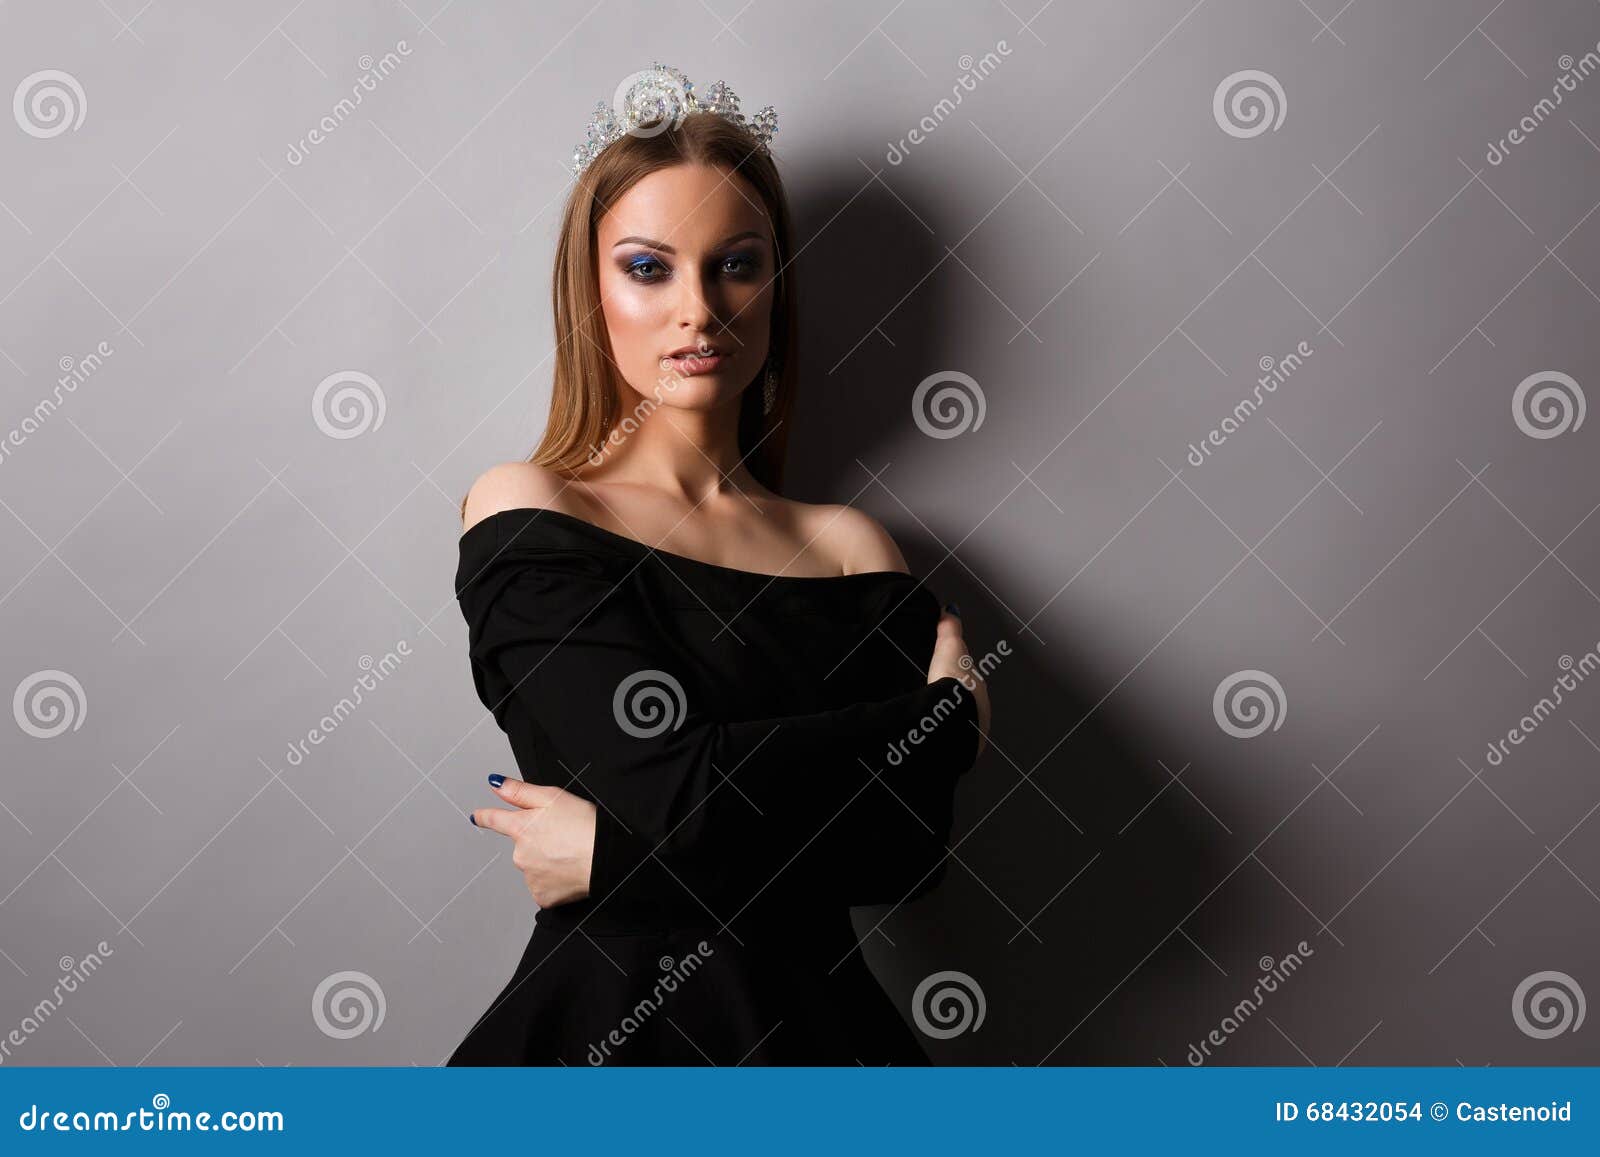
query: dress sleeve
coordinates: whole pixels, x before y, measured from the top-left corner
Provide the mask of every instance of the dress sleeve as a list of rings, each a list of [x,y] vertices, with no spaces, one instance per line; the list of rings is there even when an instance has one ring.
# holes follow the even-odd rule
[[[807,889],[850,904],[898,900],[944,860],[955,781],[973,764],[979,739],[975,701],[959,680],[949,677],[891,697],[820,712],[755,719],[725,719],[694,656],[672,646],[671,635],[650,622],[652,611],[588,552],[502,544],[457,593],[468,620],[473,662],[493,679],[479,682],[480,694],[503,725],[508,707],[528,714],[566,768],[533,769],[538,781],[568,787],[598,804],[589,900],[600,904],[654,857],[682,887],[722,919],[767,886],[865,795],[881,815],[887,792],[910,810],[888,845],[855,849],[879,867],[861,874],[841,864],[836,878],[806,880]],[[841,851],[836,836],[861,824],[844,820],[824,846]]]

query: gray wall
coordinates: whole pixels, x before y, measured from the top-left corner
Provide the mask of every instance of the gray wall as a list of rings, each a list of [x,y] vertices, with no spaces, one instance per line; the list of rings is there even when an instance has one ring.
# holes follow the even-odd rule
[[[1600,1035],[1541,992],[1600,994],[1600,677],[1584,680],[1600,639],[1599,418],[1542,419],[1524,380],[1600,402],[1600,76],[1538,111],[1566,65],[1600,42],[1594,3],[1292,2],[910,3],[237,3],[14,0],[0,9],[0,96],[46,69],[70,74],[81,125],[24,105],[0,130],[0,684],[14,704],[0,736],[0,1039],[105,941],[100,967],[3,1058],[10,1064],[438,1064],[514,966],[533,910],[503,842],[465,823],[510,752],[471,690],[453,585],[457,501],[477,472],[534,444],[549,397],[548,273],[569,154],[595,101],[656,58],[780,110],[778,150],[805,240],[805,390],[792,439],[795,496],[857,503],[889,524],[914,566],[964,607],[973,650],[1010,649],[992,676],[995,743],[963,786],[948,881],[916,904],[857,913],[871,962],[907,1016],[924,977],[982,991],[983,1021],[926,1043],[940,1063],[1187,1063],[1214,1029],[1208,1064],[1595,1063]],[[1213,106],[1219,84],[1252,68],[1277,81],[1282,119],[1261,132]],[[919,383],[944,370],[969,374],[984,406],[943,438]],[[388,52],[396,63],[323,141],[299,143]],[[372,665],[373,690],[302,759],[289,754]],[[1574,688],[1495,762],[1488,747],[1537,707],[1570,661]],[[352,984],[383,1001],[383,1019],[342,1030],[330,995]],[[1261,727],[1217,693],[1241,673],[1271,700]],[[1268,358],[1292,368],[1227,432]],[[1526,116],[1532,131],[1488,154]]]

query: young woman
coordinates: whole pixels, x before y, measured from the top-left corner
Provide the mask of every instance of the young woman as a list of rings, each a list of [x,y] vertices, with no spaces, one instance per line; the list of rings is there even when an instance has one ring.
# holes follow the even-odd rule
[[[990,703],[953,614],[914,576],[883,527],[850,506],[801,504],[778,493],[798,349],[791,225],[786,197],[766,145],[774,126],[770,109],[747,122],[721,85],[702,102],[679,72],[657,66],[633,89],[670,115],[594,126],[566,207],[552,280],[557,346],[549,424],[531,459],[488,469],[465,497],[457,583],[476,690],[509,738],[521,778],[488,777],[504,806],[477,809],[472,822],[513,840],[513,858],[540,910],[516,971],[451,1056],[449,1064],[927,1064],[916,1038],[867,968],[847,913],[852,904],[894,904],[926,892],[944,873],[955,784],[983,748]]]

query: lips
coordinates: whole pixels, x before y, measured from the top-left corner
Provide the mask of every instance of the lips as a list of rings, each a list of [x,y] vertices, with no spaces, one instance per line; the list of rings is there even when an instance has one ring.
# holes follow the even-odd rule
[[[682,347],[665,356],[676,359],[690,356],[705,357],[720,356],[723,351],[718,347],[709,343],[701,343]]]
[[[670,370],[684,377],[690,377],[713,372],[719,367],[724,359],[724,355],[715,347],[707,345],[686,347],[675,353],[664,356],[662,360],[662,369]]]

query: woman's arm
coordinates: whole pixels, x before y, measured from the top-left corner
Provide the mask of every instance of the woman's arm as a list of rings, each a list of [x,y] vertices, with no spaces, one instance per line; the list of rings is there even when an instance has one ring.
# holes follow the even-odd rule
[[[849,905],[897,904],[920,897],[938,885],[947,873],[955,792],[942,775],[911,775],[894,783],[876,779],[823,834],[827,852],[839,865],[837,896]],[[958,679],[974,699],[980,754],[991,723],[987,686],[974,666],[964,640],[959,616],[948,611],[939,618],[928,674],[929,683],[950,676]],[[902,743],[894,757],[916,764],[923,758],[915,747]]]
[[[938,774],[918,775],[914,772],[895,783],[875,779],[821,835],[822,858],[837,865],[835,893],[846,905],[901,903],[928,893],[943,879],[948,867],[948,848],[953,822],[954,794],[949,783]],[[851,561],[850,570],[910,572],[905,558],[889,532],[871,516],[847,505],[821,509],[836,550]],[[979,730],[979,755],[985,745],[990,713],[987,688],[974,668],[963,637],[963,624],[951,607],[939,618],[927,678],[929,684],[947,675],[955,676],[975,694]],[[907,743],[894,750],[895,759],[920,765],[921,752]]]
[[[614,579],[583,554],[505,544],[460,597],[474,636],[474,658],[500,672],[519,706],[531,715],[566,769],[554,767],[544,781],[561,787],[571,775],[598,806],[589,898],[601,903],[653,856],[693,895],[725,919],[756,894],[869,789],[886,791],[929,818],[915,852],[944,851],[952,786],[974,760],[980,739],[975,696],[952,675],[890,698],[829,711],[740,721],[723,721],[684,656],[668,652],[632,600],[618,594]],[[814,884],[832,896],[848,884],[854,865],[845,863]],[[901,845],[857,848],[863,860],[893,860],[907,849]]]

